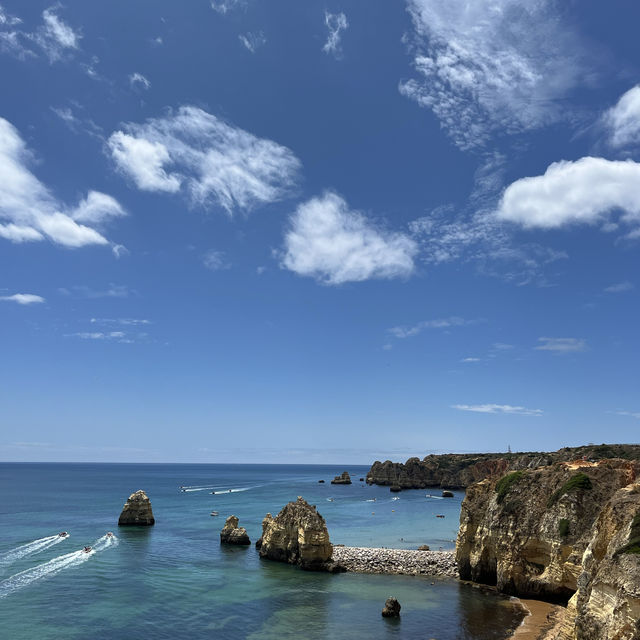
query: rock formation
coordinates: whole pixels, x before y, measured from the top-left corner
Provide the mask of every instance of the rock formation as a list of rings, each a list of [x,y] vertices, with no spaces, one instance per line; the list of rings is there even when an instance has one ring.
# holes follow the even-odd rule
[[[430,551],[430,549],[429,545],[423,544],[424,545],[420,545],[418,548],[419,551]]]
[[[250,540],[245,528],[243,527],[238,527],[239,521],[237,517],[232,515],[227,518],[224,526],[220,533],[220,539],[221,543],[239,545],[250,545]]]
[[[384,607],[381,612],[383,617],[399,617],[400,615],[401,605],[395,597],[389,597],[386,601]]]
[[[596,460],[614,458],[620,458],[630,460],[640,460],[640,445],[607,445],[603,444],[572,448],[565,448],[553,452],[463,454],[429,455],[421,460],[415,456],[404,463],[395,463],[388,460],[384,462],[375,461],[366,477],[367,483],[387,486],[396,485],[403,489],[422,489],[430,487],[438,487],[450,489],[460,489],[485,479],[501,477],[508,471],[525,470],[578,459]]]
[[[348,471],[344,471],[341,475],[337,476],[335,476],[333,480],[332,479],[331,484],[346,484],[344,485],[352,484],[352,482],[349,474]]]
[[[543,468],[508,473],[498,480],[494,478],[484,480],[468,488],[462,508],[456,555],[461,578],[494,585],[503,593],[568,603],[559,640],[636,640],[640,636],[640,484],[635,481],[640,474],[640,462],[613,459],[592,463],[584,460],[558,463]]]
[[[150,501],[146,494],[143,490],[139,490],[130,495],[123,508],[118,521],[118,526],[147,526],[154,525],[155,521],[152,510]]]
[[[308,504],[302,497],[298,497],[297,502],[289,502],[274,519],[269,513],[262,522],[263,529],[259,551],[261,557],[297,565],[304,569],[317,570],[332,570],[331,559],[333,550],[324,518],[317,512],[316,507]]]

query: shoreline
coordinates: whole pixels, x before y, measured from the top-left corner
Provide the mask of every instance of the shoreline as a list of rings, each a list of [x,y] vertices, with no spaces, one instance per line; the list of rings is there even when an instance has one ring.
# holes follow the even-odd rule
[[[407,575],[420,575],[453,578],[458,579],[458,572],[455,560],[455,551],[425,551],[367,547],[334,546],[332,559],[350,572]]]
[[[547,637],[547,633],[554,627],[563,608],[563,607],[542,601],[537,600],[514,598],[525,612],[525,617],[520,625],[510,637],[509,640],[543,640]]]

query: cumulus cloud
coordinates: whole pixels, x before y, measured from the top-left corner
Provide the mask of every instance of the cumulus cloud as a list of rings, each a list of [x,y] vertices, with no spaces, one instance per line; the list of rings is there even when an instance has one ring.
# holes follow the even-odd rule
[[[477,323],[477,320],[468,321],[460,317],[453,316],[453,317],[423,321],[411,326],[398,326],[390,328],[389,332],[397,338],[403,338],[412,337],[420,333],[425,330],[432,329],[445,329]]]
[[[266,43],[266,38],[263,32],[258,32],[254,33],[248,32],[248,33],[239,35],[238,37],[243,46],[252,53],[255,53],[255,51]]]
[[[14,302],[21,305],[28,305],[46,302],[44,298],[38,295],[32,294],[17,293],[12,295],[6,296],[0,296],[0,301],[9,301]]]
[[[536,350],[550,351],[560,354],[575,352],[582,352],[588,349],[585,339],[569,338],[563,338],[541,337],[537,340],[542,343],[535,347]]]
[[[139,88],[147,90],[151,87],[151,82],[141,73],[136,72],[129,75],[129,83],[132,88]]]
[[[607,223],[606,231],[611,229],[611,223],[621,222],[636,227],[640,224],[640,164],[632,161],[613,161],[595,157],[585,157],[575,161],[562,161],[551,164],[543,175],[519,179],[507,187],[498,206],[497,219],[516,223],[528,229],[534,228],[551,229],[570,225]]]
[[[615,148],[624,148],[636,146],[640,144],[640,85],[636,85],[621,96],[617,104],[607,111],[603,117],[603,123],[607,130],[609,144]]]
[[[289,149],[270,140],[259,138],[246,131],[231,125],[197,107],[183,106],[177,111],[160,118],[151,119],[142,124],[129,123],[111,135],[108,144],[111,155],[119,171],[128,177],[142,190],[184,194],[192,204],[206,207],[216,204],[231,214],[236,210],[250,210],[258,205],[276,201],[286,196],[294,185],[301,163]]]
[[[455,405],[451,407],[458,410],[481,413],[494,414],[527,415],[525,416],[539,416],[543,414],[543,411],[539,409],[530,409],[520,406],[492,404],[470,405],[462,404]]]
[[[581,49],[567,24],[563,24],[557,4],[551,0],[532,2],[525,0],[406,0],[415,29],[414,65],[419,77],[403,83],[399,87],[403,94],[433,111],[443,127],[461,149],[468,149],[483,146],[494,132],[514,133],[538,128],[561,119],[567,110],[560,102],[581,78]]]
[[[79,247],[92,244],[106,245],[109,241],[93,227],[102,225],[113,218],[126,214],[115,198],[93,190],[75,207],[66,206],[57,200],[50,191],[28,168],[31,155],[15,127],[5,119],[0,118],[0,236],[16,243],[48,239],[55,243],[69,247]]]
[[[313,198],[299,205],[290,219],[290,226],[285,236],[285,250],[282,259],[282,266],[303,276],[310,276],[326,284],[336,285],[351,281],[362,281],[374,278],[392,278],[409,276],[414,270],[414,260],[417,250],[415,242],[405,234],[386,231],[376,227],[362,213],[350,209],[346,201],[335,193],[327,192],[321,196]]]
[[[328,35],[327,40],[323,47],[325,53],[333,55],[338,58],[342,55],[341,40],[343,31],[347,29],[349,25],[345,14],[341,12],[335,14],[325,11],[325,24],[328,30]]]

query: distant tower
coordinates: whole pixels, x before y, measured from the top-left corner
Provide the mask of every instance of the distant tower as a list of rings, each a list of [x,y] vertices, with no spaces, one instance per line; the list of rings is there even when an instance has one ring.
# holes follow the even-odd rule
[[[511,454],[512,452],[510,445],[508,445],[508,453]]]

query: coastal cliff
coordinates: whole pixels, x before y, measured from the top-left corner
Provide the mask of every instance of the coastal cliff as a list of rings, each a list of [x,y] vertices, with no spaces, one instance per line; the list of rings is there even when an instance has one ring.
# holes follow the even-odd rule
[[[640,460],[640,445],[609,445],[603,444],[571,448],[564,448],[554,452],[495,453],[428,455],[421,460],[417,457],[410,458],[404,463],[375,461],[366,477],[367,483],[385,486],[393,486],[402,489],[422,489],[430,487],[457,489],[465,488],[486,478],[497,478],[509,471],[527,470],[582,458],[595,461],[604,459],[617,458],[629,460]]]
[[[456,552],[456,558],[461,578],[495,586],[504,593],[568,604],[560,627],[553,636],[556,640],[638,640],[640,633],[640,484],[640,462],[627,460],[613,459],[594,462],[583,461],[560,462],[541,468],[508,472],[500,478],[491,477],[469,487],[463,502]]]

